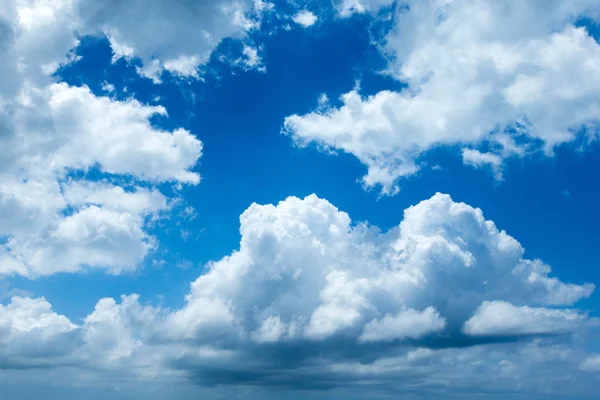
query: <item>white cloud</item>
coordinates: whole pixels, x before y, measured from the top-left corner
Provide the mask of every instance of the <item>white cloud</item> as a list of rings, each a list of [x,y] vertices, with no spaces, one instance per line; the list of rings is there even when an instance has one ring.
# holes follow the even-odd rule
[[[18,270],[27,270],[26,276],[48,275],[60,272],[77,272],[83,267],[103,268],[116,275],[126,270],[134,270],[153,246],[153,240],[145,233],[143,220],[135,214],[123,213],[95,206],[89,206],[50,225],[49,230],[33,237],[12,236],[5,245],[14,260],[23,264]],[[9,270],[4,273],[18,272]]]
[[[600,46],[584,28],[575,28],[572,23],[580,16],[596,17],[598,1],[552,2],[520,1],[500,2],[452,1],[401,1],[396,9],[395,26],[384,40],[384,51],[392,55],[387,72],[408,86],[400,91],[382,91],[366,97],[353,90],[341,96],[342,106],[286,117],[284,129],[299,145],[315,143],[326,149],[338,149],[357,157],[369,170],[362,180],[366,187],[381,186],[383,195],[397,193],[399,179],[419,170],[419,157],[434,146],[469,144],[472,148],[489,141],[492,149],[487,158],[488,163],[514,155],[524,155],[537,150],[539,140],[545,153],[551,155],[555,146],[575,140],[579,128],[586,127],[586,134],[593,140],[596,124],[600,117],[599,67],[600,63]]]
[[[88,170],[95,167],[106,173],[132,176],[136,180],[155,182],[173,181],[194,184],[199,183],[199,174],[190,171],[201,154],[202,143],[186,130],[162,131],[150,125],[149,118],[156,113],[165,114],[164,108],[145,106],[134,100],[120,102],[104,97],[96,97],[85,87],[70,87],[65,84],[52,84],[46,88],[34,90],[27,100],[17,104],[19,112],[12,117],[13,136],[8,138],[11,144],[3,149],[3,156],[14,161],[4,166],[0,201],[14,211],[5,217],[3,233],[9,239],[4,246],[7,251],[0,261],[0,271],[5,274],[43,275],[64,271],[77,271],[82,266],[104,267],[113,273],[135,268],[151,248],[151,240],[144,231],[144,216],[168,209],[165,197],[157,191],[138,188],[130,192],[117,185],[82,182],[58,183],[72,170]],[[72,216],[62,215],[69,206],[79,208]]]
[[[102,90],[109,93],[113,93],[115,91],[115,87],[114,85],[109,83],[105,81],[104,81],[101,88],[102,88]]]
[[[123,296],[119,302],[103,298],[87,317],[77,322],[57,313],[44,298],[14,297],[9,304],[0,306],[0,367],[4,384],[17,369],[33,383],[37,368],[45,368],[66,386],[90,381],[124,383],[146,379],[143,386],[185,377],[197,382],[253,385],[260,383],[282,387],[326,387],[346,385],[354,389],[358,383],[401,382],[410,370],[415,388],[453,384],[498,390],[495,381],[515,389],[513,376],[530,377],[519,390],[556,388],[555,371],[546,368],[551,363],[576,369],[586,358],[567,344],[551,342],[469,347],[462,340],[463,349],[427,349],[428,337],[453,341],[481,303],[500,300],[515,305],[518,318],[504,335],[548,333],[532,329],[523,314],[544,320],[566,313],[552,306],[570,305],[591,295],[594,285],[565,283],[551,276],[550,268],[538,260],[527,260],[519,243],[484,218],[481,211],[439,194],[407,210],[400,226],[384,234],[364,224],[353,224],[348,215],[318,197],[290,198],[276,205],[253,205],[241,216],[241,248],[213,264],[193,283],[183,306],[171,311],[141,304],[138,295]],[[200,178],[193,168],[201,154],[202,144],[186,129],[162,130],[150,123],[150,117],[167,111],[131,100],[123,102],[93,95],[88,88],[53,83],[48,74],[69,57],[64,55],[77,44],[72,23],[80,13],[90,21],[85,27],[108,31],[117,55],[140,57],[149,76],[157,77],[164,68],[184,76],[193,74],[201,50],[161,49],[156,26],[140,17],[130,26],[126,23],[138,2],[51,1],[37,2],[4,2],[0,10],[0,54],[2,58],[0,88],[0,209],[0,274],[36,276],[95,267],[114,273],[134,269],[155,243],[147,231],[148,220],[170,210],[170,199],[152,186],[156,183],[196,184]],[[238,35],[257,24],[236,10],[226,10]],[[180,3],[168,8],[157,2],[139,10],[169,17],[181,12]],[[100,182],[69,177],[73,171],[83,173],[96,168],[106,179]],[[165,40],[193,37],[184,25],[169,32]],[[255,10],[273,9],[266,2],[254,1]],[[207,51],[221,39],[214,36],[205,42]],[[372,174],[384,178],[390,172],[384,168]],[[512,92],[512,101],[523,102],[519,96]]]
[[[198,56],[179,56],[178,58],[171,60],[167,61],[163,64],[164,69],[177,76],[186,77],[191,77],[198,78],[198,73],[197,69],[199,64],[200,64],[200,60]]]
[[[315,24],[318,18],[315,14],[307,10],[302,10],[295,14],[292,18],[293,21],[298,24],[306,28],[311,26]]]
[[[263,14],[273,9],[272,3],[247,0],[208,0],[192,2],[183,0],[165,2],[139,0],[123,2],[118,1],[100,2],[92,0],[81,0],[76,2],[74,8],[79,26],[79,30],[86,34],[100,34],[108,36],[116,59],[136,57],[140,59],[143,65],[139,70],[140,74],[152,79],[158,83],[164,70],[181,77],[199,77],[198,68],[207,62],[211,54],[223,39],[230,37],[243,40],[249,31],[260,26],[260,21]]]
[[[42,298],[34,299],[29,298],[13,297],[11,303],[5,306],[0,305],[0,325],[3,329],[3,333],[8,336],[3,336],[3,340],[12,340],[14,337],[35,331],[42,335],[51,336],[71,331],[77,327],[65,317],[52,312],[50,304]]]
[[[159,356],[140,352],[144,342],[155,328],[153,324],[157,323],[158,310],[139,304],[137,295],[122,296],[120,304],[109,298],[101,299],[93,310],[80,325],[74,324],[67,318],[54,312],[48,302],[43,298],[34,298],[13,297],[10,303],[5,306],[0,305],[0,353],[5,356],[5,367],[11,368],[18,367],[37,368],[42,367],[57,368],[74,366],[111,371],[119,370],[123,376],[130,374],[137,377],[158,373],[152,364],[157,362]]]
[[[425,335],[445,329],[445,321],[433,307],[429,307],[422,312],[411,309],[406,310],[394,315],[387,314],[382,320],[373,320],[366,324],[363,332],[358,340],[362,342],[401,339],[408,338],[417,339]]]
[[[3,78],[0,82],[0,205],[5,212],[0,213],[0,276],[17,274],[31,277],[59,272],[74,272],[86,267],[104,268],[113,273],[134,269],[154,245],[154,239],[146,233],[147,221],[170,209],[168,199],[155,189],[141,188],[159,183],[197,184],[201,177],[192,170],[201,155],[202,143],[186,129],[162,130],[149,121],[155,115],[167,116],[165,107],[144,105],[133,99],[122,101],[96,96],[85,86],[76,87],[54,82],[50,76],[58,66],[73,59],[68,53],[78,42],[74,33],[77,28],[75,2],[61,0],[42,2],[4,2],[0,15],[0,55],[4,61],[0,67]],[[85,178],[70,178],[94,170],[106,176],[105,182],[93,182]],[[115,89],[105,81],[104,87],[108,92]]]
[[[156,189],[149,189],[137,187],[130,191],[126,191],[123,187],[100,181],[93,182],[87,181],[71,181],[62,185],[63,194],[65,201],[73,206],[93,205],[109,207],[114,210],[125,211],[135,214],[150,214],[167,209],[167,198]]]
[[[415,337],[447,328],[457,333],[481,303],[498,299],[519,304],[569,305],[590,295],[595,286],[567,284],[549,276],[550,268],[540,262],[523,259],[523,250],[518,242],[483,218],[481,211],[462,203],[454,203],[448,195],[438,194],[406,210],[404,219],[396,231],[381,236],[364,225],[353,227],[347,214],[313,195],[305,199],[289,198],[275,206],[252,205],[241,217],[241,241],[239,250],[209,266],[209,271],[194,282],[186,306],[171,317],[173,333],[179,331],[186,337],[205,335],[212,329],[226,329],[237,339],[253,331],[260,337],[317,340],[346,335],[367,340]],[[525,307],[520,314],[531,311]]]
[[[600,356],[598,353],[597,355],[593,355],[585,359],[580,366],[581,369],[585,371],[592,372],[600,372]]]
[[[0,305],[0,353],[5,362],[9,362],[9,367],[47,366],[56,367],[60,366],[62,360],[70,355],[74,348],[71,344],[73,339],[72,333],[76,330],[77,326],[69,321],[66,317],[53,312],[49,303],[43,298],[34,299],[30,298],[13,297],[8,305]]]
[[[534,335],[567,333],[578,329],[585,317],[573,310],[539,308],[524,306],[518,307],[503,301],[485,301],[477,310],[474,316],[467,321],[464,326],[464,333],[475,336],[487,336]]]
[[[158,310],[148,306],[144,306],[139,303],[139,296],[135,295],[121,296],[121,302],[117,303],[113,299],[107,298],[101,299],[97,304],[93,312],[87,316],[80,328],[80,333],[83,343],[82,348],[83,352],[79,354],[83,362],[94,365],[115,369],[124,369],[131,365],[144,370],[137,372],[150,373],[148,361],[160,359],[158,355],[144,354],[144,343],[156,328],[155,324],[160,324]]]
[[[462,150],[462,155],[463,163],[477,167],[480,167],[485,165],[489,165],[493,170],[495,179],[502,180],[502,173],[501,169],[503,161],[501,157],[493,153],[487,152],[483,153],[475,149],[470,149],[466,148]]]
[[[260,15],[266,12],[269,12],[274,10],[275,6],[273,3],[267,1],[261,0],[254,0],[253,5],[255,11]]]
[[[591,294],[594,285],[569,285],[549,276],[549,269],[540,262],[524,260],[520,244],[483,217],[481,210],[451,200],[447,195],[438,194],[406,210],[402,224],[386,233],[351,221],[348,215],[314,194],[303,199],[291,197],[275,205],[252,205],[241,215],[241,247],[219,261],[210,263],[206,272],[195,280],[182,308],[171,310],[142,305],[138,295],[122,296],[120,303],[108,298],[100,300],[92,313],[78,325],[52,311],[45,299],[15,298],[0,310],[0,350],[4,356],[4,368],[55,366],[93,372],[110,381],[111,373],[137,381],[162,377],[167,385],[185,376],[196,382],[211,384],[278,386],[298,388],[308,385],[352,386],[357,383],[384,383],[399,390],[393,383],[410,376],[420,385],[428,386],[431,380],[450,379],[454,389],[492,387],[528,381],[519,391],[535,390],[557,371],[545,366],[554,363],[575,372],[588,355],[569,342],[569,335],[554,337],[547,334],[579,333],[591,328],[584,314],[551,306],[570,304]],[[497,344],[497,337],[508,342]],[[510,342],[516,336],[523,340]]]
[[[257,48],[248,45],[244,45],[242,52],[242,57],[235,61],[237,62],[235,63],[243,65],[245,69],[254,69],[260,72],[265,72],[266,68],[262,62],[262,59]]]
[[[252,336],[254,340],[260,343],[278,342],[285,333],[285,327],[278,316],[270,316],[265,318],[259,328],[254,332]]]
[[[391,6],[394,2],[394,0],[336,0],[334,4],[335,4],[339,14],[343,17],[349,17],[357,12],[359,14],[369,12],[375,12],[382,7]]]
[[[78,326],[52,310],[46,300],[15,297],[9,305],[0,308],[0,351],[4,356],[3,368],[40,367],[75,368],[75,376],[85,369],[109,381],[112,374],[138,381],[162,377],[167,385],[185,376],[196,382],[291,387],[314,385],[352,386],[357,382],[392,384],[410,375],[422,386],[434,379],[451,379],[453,389],[493,387],[529,381],[519,391],[535,390],[557,371],[546,366],[553,363],[575,371],[593,364],[564,334],[583,332],[591,327],[585,314],[552,306],[570,304],[591,294],[594,285],[569,285],[549,276],[549,268],[540,262],[523,259],[523,250],[519,243],[484,218],[480,210],[451,200],[447,195],[438,194],[406,210],[402,224],[386,233],[351,221],[347,214],[313,195],[300,199],[291,197],[275,205],[252,205],[241,215],[241,247],[223,259],[209,264],[206,272],[195,280],[182,308],[171,310],[142,305],[138,295],[123,296],[120,302],[104,298]],[[136,201],[137,208],[148,209],[146,202]],[[84,194],[77,197],[87,200],[85,189],[76,188]],[[498,344],[497,337],[508,342]]]
[[[73,33],[71,2],[67,1],[53,1],[41,2],[5,0],[0,13],[0,56],[4,61],[0,67],[3,79],[0,80],[0,93],[3,99],[3,104],[0,110],[1,114],[6,114],[9,110],[5,100],[18,95],[22,89],[24,81],[28,81],[31,85],[47,84],[47,74],[59,65],[67,60],[67,53],[79,43]]]
[[[189,131],[179,129],[169,132],[154,128],[149,121],[150,117],[157,114],[166,115],[166,110],[160,106],[145,106],[134,100],[123,102],[114,101],[105,97],[96,97],[85,87],[78,88],[70,87],[65,84],[55,84],[50,86],[50,96],[48,100],[55,129],[67,138],[61,148],[55,149],[48,159],[55,168],[75,167],[85,169],[99,163],[104,171],[115,174],[131,174],[148,181],[176,181],[195,184],[199,183],[199,174],[188,171],[201,155],[202,145]],[[28,129],[27,134],[31,135],[35,133]]]

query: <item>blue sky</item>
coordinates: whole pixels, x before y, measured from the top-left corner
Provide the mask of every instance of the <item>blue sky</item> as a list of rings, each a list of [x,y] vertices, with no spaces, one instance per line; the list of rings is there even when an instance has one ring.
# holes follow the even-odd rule
[[[600,389],[600,359],[597,284],[600,159],[596,128],[600,115],[600,83],[593,74],[600,58],[595,20],[600,4],[592,0],[571,5],[509,2],[504,6],[466,1],[410,3],[385,1],[285,2],[206,2],[215,15],[188,23],[185,5],[155,2],[149,15],[127,26],[120,17],[142,13],[140,4],[95,6],[89,1],[7,2],[0,38],[12,38],[0,51],[26,65],[19,69],[7,61],[0,88],[4,134],[0,224],[0,352],[7,398],[30,399],[42,391],[52,398],[223,398],[339,398],[404,395],[408,398],[474,398],[484,393],[493,398],[571,398],[563,382],[577,386],[577,398],[594,398]],[[303,26],[297,16],[307,9],[315,19]],[[196,38],[198,28],[214,31],[210,41]],[[145,113],[154,106],[165,108],[163,116]],[[181,127],[185,144],[171,140]],[[521,28],[523,18],[533,18],[529,29]],[[27,23],[27,11],[42,23]],[[241,14],[223,10],[235,3]],[[357,91],[359,100],[339,97]],[[29,182],[44,188],[30,193]],[[77,383],[59,377],[72,373]]]

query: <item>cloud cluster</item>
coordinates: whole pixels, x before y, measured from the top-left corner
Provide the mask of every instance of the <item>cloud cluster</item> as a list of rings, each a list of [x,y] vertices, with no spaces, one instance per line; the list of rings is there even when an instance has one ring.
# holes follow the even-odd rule
[[[480,385],[471,381],[471,371],[485,381],[497,373],[501,381],[516,380],[518,373],[526,372],[536,379],[543,379],[548,369],[534,369],[554,358],[574,371],[593,370],[594,359],[569,344],[571,335],[591,329],[589,316],[569,306],[592,294],[595,285],[565,283],[550,275],[550,268],[538,260],[525,260],[522,245],[483,217],[481,210],[453,201],[448,195],[438,194],[406,210],[400,226],[385,233],[363,223],[353,223],[348,215],[314,194],[303,199],[291,197],[275,205],[252,205],[240,216],[241,247],[222,259],[208,264],[207,271],[194,281],[181,309],[170,310],[141,305],[138,295],[123,296],[120,303],[103,298],[80,326],[53,312],[46,300],[15,297],[8,306],[0,307],[0,341],[4,347],[6,368],[43,366],[48,359],[105,371],[125,368],[140,379],[155,376],[190,377],[196,382],[302,388],[333,388],[359,380],[374,385],[396,379],[410,379],[412,391],[431,380],[452,378],[453,389]],[[521,390],[540,390],[536,382]],[[466,369],[465,375],[456,375],[457,365]],[[25,344],[36,342],[35,352]]]
[[[396,4],[393,29],[384,38],[383,50],[390,60],[387,72],[406,86],[400,91],[383,91],[364,97],[356,89],[340,96],[341,106],[325,108],[303,115],[292,115],[286,118],[283,130],[302,146],[313,142],[326,149],[340,150],[356,156],[369,170],[362,180],[366,187],[380,186],[383,194],[397,193],[399,179],[413,174],[420,168],[419,157],[433,147],[444,145],[467,147],[462,154],[466,164],[491,166],[497,179],[502,179],[501,168],[503,158],[521,156],[540,150],[550,156],[557,145],[575,140],[581,133],[587,141],[595,140],[600,112],[599,74],[600,46],[584,27],[574,25],[581,17],[596,18],[599,4],[596,0],[565,2],[512,1],[498,2],[429,0],[425,1],[401,1]],[[390,2],[346,2],[340,11],[342,15],[350,15],[352,10],[363,12],[388,5]]]
[[[135,57],[140,59],[143,65],[137,70],[140,74],[159,82],[163,71],[167,71],[176,76],[198,78],[198,67],[207,62],[210,55],[223,39],[228,38],[244,39],[250,31],[260,26],[262,15],[272,9],[272,4],[263,1],[241,0],[167,1],[162,0],[140,1],[111,1],[77,0],[72,3],[81,31],[87,34],[101,34],[109,38],[115,59]]]
[[[590,295],[594,289],[593,284],[578,285],[564,283],[550,275],[550,268],[538,260],[525,260],[520,244],[483,217],[481,211],[462,203],[456,203],[447,195],[437,195],[406,210],[404,219],[397,229],[382,234],[363,224],[353,225],[349,217],[328,202],[313,195],[304,199],[290,198],[274,206],[252,205],[241,217],[241,248],[224,259],[209,265],[209,271],[194,282],[185,307],[172,315],[173,331],[181,330],[182,336],[194,338],[207,334],[212,329],[227,330],[236,337],[249,337],[261,342],[278,342],[292,340],[323,340],[339,337],[348,337],[362,341],[385,341],[410,338],[419,339],[443,331],[450,335],[493,336],[555,333],[578,325],[586,317],[571,310],[555,310],[543,307],[569,306]]]
[[[72,320],[61,314],[45,299],[21,293],[0,306],[0,386],[20,372],[29,377],[43,369],[71,385],[75,382],[185,382],[303,389],[382,388],[410,396],[447,392],[487,394],[509,390],[529,395],[561,394],[568,388],[577,396],[600,390],[587,376],[600,370],[598,356],[582,349],[580,339],[598,323],[574,305],[593,294],[594,284],[562,282],[543,261],[527,259],[521,244],[483,216],[482,211],[439,194],[405,210],[403,221],[388,233],[355,221],[326,200],[311,195],[303,199],[291,197],[275,205],[251,205],[240,217],[241,244],[230,255],[208,264],[178,308],[170,309],[144,304],[137,294],[101,299],[85,319]],[[202,143],[187,129],[164,130],[152,123],[154,116],[167,116],[166,108],[95,95],[89,88],[56,83],[51,76],[61,64],[72,62],[80,34],[106,35],[116,57],[136,57],[142,62],[138,72],[158,82],[164,70],[181,77],[198,77],[198,69],[225,37],[244,38],[274,6],[261,0],[177,1],[0,0],[0,203],[0,275],[36,277],[97,267],[114,274],[133,270],[157,246],[148,226],[175,207],[166,186],[197,185],[201,177],[194,169],[202,153]],[[504,157],[527,154],[538,140],[546,152],[575,137],[574,129],[585,125],[588,140],[593,139],[597,104],[598,45],[584,29],[571,26],[577,15],[588,15],[596,2],[581,0],[548,6],[533,2],[416,2],[397,9],[398,24],[385,44],[394,55],[389,72],[408,85],[404,92],[382,92],[365,99],[355,90],[341,97],[344,106],[286,119],[286,128],[298,143],[312,142],[353,153],[370,168],[364,184],[382,185],[384,194],[395,192],[398,178],[418,170],[418,155],[437,144],[470,145],[461,152],[466,164],[491,166],[500,179]],[[392,4],[390,0],[346,0],[335,3],[341,16],[371,12]],[[245,43],[242,62],[249,67],[261,66],[258,50]],[[300,25],[311,26],[320,16],[299,13],[295,19]],[[484,141],[492,143],[491,150],[477,148]]]
[[[58,66],[72,60],[69,51],[77,45],[75,5],[83,6],[82,2],[66,0],[46,1],[3,1],[0,13],[0,54],[3,60],[0,87],[0,233],[0,276],[17,274],[30,277],[76,271],[84,267],[103,268],[112,273],[134,269],[154,246],[154,239],[146,233],[147,222],[172,208],[169,199],[152,186],[159,183],[196,184],[201,180],[197,172],[192,171],[202,153],[202,144],[191,132],[180,128],[169,131],[158,128],[150,122],[154,115],[168,115],[164,107],[144,105],[135,100],[119,101],[94,95],[87,87],[76,87],[54,82],[51,76]],[[89,171],[94,171],[100,178],[86,178]]]

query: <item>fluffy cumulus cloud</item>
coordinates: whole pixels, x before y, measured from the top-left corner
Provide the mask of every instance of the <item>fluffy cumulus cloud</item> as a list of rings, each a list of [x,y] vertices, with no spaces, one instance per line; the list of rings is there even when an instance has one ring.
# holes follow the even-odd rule
[[[134,99],[119,101],[94,95],[86,86],[76,87],[54,82],[51,76],[58,66],[72,60],[69,51],[77,45],[75,6],[82,3],[65,0],[39,1],[3,1],[0,11],[0,53],[3,59],[0,88],[0,276],[17,274],[32,277],[60,272],[73,272],[85,267],[105,268],[114,273],[134,269],[155,245],[155,240],[146,231],[148,223],[171,208],[172,202],[154,187],[157,183],[198,184],[200,176],[192,170],[201,155],[202,143],[186,129],[162,130],[149,121],[155,115],[168,115],[164,107],[144,105]],[[84,177],[92,170],[104,178],[92,181]]]
[[[521,245],[482,216],[481,211],[462,203],[455,203],[448,195],[439,194],[406,210],[404,219],[397,229],[383,235],[363,224],[353,225],[348,215],[338,210],[328,202],[313,195],[304,199],[290,198],[274,206],[252,205],[241,217],[241,248],[224,259],[209,265],[209,271],[194,282],[185,307],[172,315],[173,329],[186,337],[206,336],[213,328],[221,332],[225,329],[237,338],[244,337],[257,338],[261,341],[309,341],[342,338],[363,341],[385,341],[408,338],[418,340],[444,331],[448,335],[467,340],[464,336],[503,336],[554,333],[577,328],[587,317],[573,310],[556,310],[549,308],[529,308],[530,304],[542,306],[570,306],[591,294],[595,286],[568,284],[550,276],[550,268],[538,260],[524,259]]]
[[[74,349],[69,342],[74,339],[73,333],[77,327],[66,318],[53,312],[49,303],[43,297],[38,299],[14,297],[9,305],[0,306],[0,339],[3,368],[26,368],[30,366],[49,366],[56,367],[61,365]]]
[[[137,295],[123,296],[120,302],[103,298],[92,313],[78,325],[55,313],[44,299],[14,297],[9,305],[0,308],[0,342],[3,346],[5,369],[42,367],[52,360],[58,368],[87,368],[102,374],[124,371],[134,379],[190,379],[195,383],[314,389],[368,386],[415,395],[450,389],[454,392],[502,393],[506,386],[523,394],[564,393],[549,364],[559,365],[572,381],[582,382],[582,394],[593,384],[585,381],[597,364],[593,355],[586,354],[573,335],[594,329],[591,318],[571,306],[592,294],[594,285],[565,283],[550,275],[550,268],[538,260],[526,260],[521,244],[483,217],[481,210],[453,201],[448,195],[438,194],[406,210],[400,226],[384,233],[363,223],[353,223],[348,215],[314,194],[303,199],[291,197],[275,205],[252,205],[240,216],[241,247],[222,259],[208,264],[207,271],[194,281],[182,307],[172,310],[144,306]]]
[[[286,118],[284,130],[300,145],[315,143],[324,148],[344,151],[357,157],[369,170],[362,180],[366,187],[380,186],[383,194],[396,194],[399,179],[413,174],[420,169],[419,157],[433,147],[444,145],[464,147],[463,158],[468,165],[491,167],[497,179],[502,179],[501,168],[503,160],[512,156],[521,157],[536,151],[551,155],[555,146],[573,141],[582,135],[585,141],[595,140],[600,112],[599,74],[600,46],[585,28],[575,25],[582,17],[596,18],[600,4],[597,0],[559,1],[517,1],[499,2],[430,0],[426,1],[401,1],[396,3],[393,29],[386,35],[382,48],[390,60],[387,72],[406,86],[400,91],[384,90],[366,97],[356,89],[342,95],[340,106],[319,109],[304,115],[292,115]],[[375,11],[391,2],[344,1],[340,4],[342,17],[357,12]],[[480,145],[490,150],[481,151]]]
[[[152,354],[141,354],[140,350],[148,330],[148,325],[154,321],[157,310],[138,304],[138,295],[123,296],[119,305],[112,299],[102,299],[80,325],[75,324],[65,317],[54,312],[50,304],[43,298],[33,298],[13,297],[8,305],[0,307],[0,344],[2,342],[3,368],[32,368],[49,367],[58,368],[76,365],[103,371],[121,370],[123,374],[130,368],[137,367],[136,374],[151,374],[153,358]]]
[[[504,301],[485,301],[478,309],[475,315],[464,324],[464,332],[472,336],[485,335],[509,335],[548,334],[566,332],[577,330],[578,326],[577,322],[585,318],[573,310],[561,310],[542,308],[534,308],[526,306],[517,307]]]
[[[138,57],[144,65],[138,69],[141,74],[159,82],[161,74],[165,70],[177,76],[188,77],[198,77],[198,67],[206,62],[213,51],[224,38],[244,39],[250,31],[260,26],[260,21],[263,14],[273,9],[269,2],[246,0],[215,0],[193,1],[181,0],[171,1],[159,0],[143,1],[123,1],[115,0],[99,2],[92,0],[78,0],[73,2],[74,11],[78,17],[81,31],[90,34],[100,34],[108,37],[116,59],[123,57]]]
[[[198,69],[226,37],[245,39],[250,31],[260,26],[262,16],[273,10],[273,4],[264,1],[226,0],[193,2],[187,1],[113,1],[101,2],[82,0],[0,0],[0,75],[0,254],[0,277],[15,274],[31,277],[91,268],[103,268],[112,273],[133,270],[156,246],[156,240],[148,232],[148,225],[171,209],[174,202],[155,188],[159,184],[198,184],[201,176],[193,170],[202,152],[202,143],[190,132],[183,128],[164,130],[151,123],[155,116],[168,116],[163,106],[149,106],[132,99],[121,101],[93,94],[87,86],[75,87],[56,82],[51,76],[59,66],[76,61],[73,51],[83,35],[107,36],[116,58],[137,58],[141,64],[138,72],[159,82],[163,70],[180,77],[199,77]],[[262,68],[260,53],[249,43],[245,43],[239,63],[248,68]],[[102,178],[101,182],[93,182],[84,177],[91,171]],[[109,94],[115,87],[106,81],[102,88]]]
[[[315,14],[307,10],[303,10],[295,14],[292,18],[294,22],[306,28],[311,26],[315,24],[318,18]]]

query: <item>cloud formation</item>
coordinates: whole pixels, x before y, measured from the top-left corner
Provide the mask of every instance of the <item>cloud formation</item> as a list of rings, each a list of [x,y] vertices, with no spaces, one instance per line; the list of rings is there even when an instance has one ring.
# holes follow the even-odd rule
[[[527,260],[519,243],[484,217],[481,210],[453,201],[448,195],[439,194],[405,210],[400,226],[384,233],[363,223],[353,223],[348,215],[314,194],[303,199],[291,197],[275,205],[252,205],[240,216],[241,247],[222,259],[208,264],[207,271],[194,281],[182,307],[171,311],[141,304],[138,295],[123,296],[120,302],[102,298],[80,326],[53,312],[46,300],[17,297],[0,309],[0,343],[4,344],[5,368],[40,367],[49,363],[84,366],[104,372],[125,369],[136,379],[167,376],[175,380],[185,376],[203,384],[255,385],[321,389],[349,385],[357,379],[373,384],[394,379],[406,379],[424,384],[431,379],[447,379],[453,367],[464,366],[466,374],[453,377],[453,389],[482,385],[466,379],[479,362],[484,381],[497,372],[502,382],[512,381],[518,372],[531,375],[533,382],[520,389],[524,392],[540,390],[535,380],[550,372],[533,366],[555,358],[575,371],[593,369],[594,363],[570,341],[571,335],[593,329],[586,314],[568,307],[592,294],[595,285],[565,283],[550,275],[550,268],[538,260]],[[27,346],[35,340],[35,352]]]
[[[149,392],[142,398],[186,397],[165,394],[163,384],[253,386],[295,389],[371,390],[416,397],[446,393],[505,394],[507,389],[529,398],[548,394],[580,397],[600,390],[596,381],[588,379],[599,371],[598,355],[588,353],[582,343],[596,322],[575,306],[594,292],[594,284],[562,282],[542,260],[529,260],[519,242],[484,218],[481,210],[438,194],[407,209],[399,226],[384,233],[366,223],[356,222],[329,202],[314,195],[302,199],[291,197],[275,205],[252,205],[240,217],[241,244],[227,256],[208,264],[178,308],[151,306],[135,294],[101,299],[84,319],[69,318],[44,298],[21,292],[0,306],[0,386],[5,388],[22,378],[26,390],[42,373],[54,388],[106,384],[117,393],[129,383]],[[138,57],[142,64],[138,72],[158,82],[164,70],[181,77],[199,77],[198,69],[224,37],[243,38],[273,6],[263,1],[166,2],[61,0],[0,2],[0,163],[0,276],[19,275],[30,278],[96,268],[115,274],[134,270],[157,245],[148,228],[176,206],[168,186],[197,185],[201,178],[195,167],[202,154],[202,143],[186,128],[163,129],[153,124],[153,116],[167,116],[166,108],[96,95],[89,88],[56,83],[51,75],[59,66],[73,61],[79,34],[107,35],[116,57]],[[496,3],[467,8],[464,3],[436,2],[430,7],[414,4],[387,40],[397,57],[389,69],[398,79],[409,83],[407,92],[383,92],[365,99],[356,90],[345,95],[342,108],[287,119],[286,127],[299,143],[314,142],[356,154],[369,168],[366,185],[382,184],[384,192],[394,193],[398,177],[418,170],[418,155],[439,143],[466,145],[461,155],[466,163],[491,166],[500,178],[504,157],[527,154],[538,139],[546,152],[576,136],[570,129],[596,119],[595,76],[597,45],[584,29],[571,26],[576,15],[586,14],[593,2],[566,3],[533,19],[527,3],[520,3],[526,24]],[[388,0],[347,0],[338,3],[340,16],[371,12],[393,3]],[[245,43],[241,62],[249,68],[262,65],[257,49]],[[514,131],[490,131],[489,118],[498,125],[521,121]],[[455,79],[457,87],[444,87],[442,80],[459,78],[458,68],[481,80]],[[447,32],[450,22],[470,20],[463,32]],[[505,97],[499,109],[488,91],[497,91]],[[477,148],[484,140],[495,144],[490,151]],[[592,123],[585,132],[590,141],[595,133]],[[510,22],[519,29],[496,29]],[[456,88],[467,100],[452,97]],[[583,90],[572,92],[566,80]],[[448,59],[438,49],[452,49]],[[465,60],[472,50],[474,66]],[[402,137],[406,125],[414,132]],[[105,92],[115,90],[106,81]],[[516,130],[526,143],[515,139]]]
[[[300,11],[293,16],[292,19],[294,22],[306,28],[311,26],[315,24],[318,18],[315,14],[307,10],[302,10],[304,11]]]
[[[0,276],[16,274],[31,277],[63,272],[74,272],[86,267],[103,268],[112,274],[135,269],[153,247],[155,241],[146,231],[149,221],[170,210],[172,204],[166,196],[153,187],[159,183],[184,184],[198,184],[201,177],[193,169],[202,153],[202,143],[186,129],[163,130],[151,123],[151,117],[168,114],[163,106],[147,106],[135,100],[120,101],[93,94],[87,86],[76,87],[54,82],[52,75],[58,66],[73,61],[69,51],[77,46],[75,8],[80,2],[57,0],[48,2],[26,1],[5,1],[0,12],[0,52],[3,60],[0,87],[0,220]],[[86,178],[90,171],[96,172],[101,178]]]
[[[300,147],[313,143],[323,148],[343,151],[355,156],[369,169],[361,181],[368,188],[379,186],[383,194],[396,194],[400,178],[412,175],[420,169],[419,157],[432,148],[445,145],[466,147],[463,157],[466,163],[476,166],[490,165],[497,179],[501,179],[501,163],[506,157],[523,156],[539,150],[550,156],[555,147],[583,136],[585,141],[596,140],[600,106],[599,84],[600,46],[585,28],[574,24],[582,17],[596,18],[599,2],[594,0],[563,2],[512,1],[506,2],[450,1],[398,1],[394,13],[394,26],[382,42],[383,52],[389,56],[388,74],[404,84],[405,88],[399,91],[384,90],[369,96],[362,96],[357,89],[340,96],[341,106],[321,109],[302,115],[291,115],[285,119],[284,130]],[[344,1],[341,16],[378,8],[390,2]],[[485,145],[491,149],[485,154],[477,149]]]
[[[87,34],[107,36],[110,41],[115,59],[136,57],[143,63],[137,72],[160,83],[162,71],[167,71],[176,76],[183,77],[198,77],[198,68],[207,62],[210,55],[225,38],[244,39],[250,31],[259,27],[263,13],[268,12],[272,9],[268,2],[247,0],[209,0],[189,2],[184,0],[168,1],[161,0],[143,1],[120,1],[116,0],[99,2],[92,0],[81,0],[73,2],[73,11],[77,19],[80,30]]]
[[[473,336],[504,335],[509,336],[554,334],[567,333],[578,329],[578,322],[586,318],[573,310],[552,309],[523,306],[518,307],[503,301],[485,301],[477,310],[474,316],[465,323],[463,331],[467,334]]]
[[[465,334],[503,334],[494,330],[494,320],[487,321],[501,310],[506,321],[514,319],[515,329],[508,329],[507,335],[528,334],[531,329],[524,325],[535,316],[539,322],[560,320],[564,325],[577,324],[586,317],[574,311],[527,308],[529,304],[552,306],[569,306],[590,295],[595,287],[591,284],[579,285],[564,283],[550,275],[551,269],[538,260],[523,259],[524,250],[518,242],[483,217],[482,212],[463,203],[456,203],[447,195],[437,195],[406,210],[403,221],[395,230],[382,234],[364,224],[353,225],[348,215],[313,195],[304,199],[290,198],[274,206],[253,205],[240,217],[242,238],[239,250],[209,266],[209,271],[194,282],[184,308],[173,314],[174,331],[181,327],[183,336],[190,337],[207,334],[209,328],[227,329],[238,337],[252,336],[273,341],[298,340],[323,340],[336,337],[361,338],[366,341],[410,338],[417,339],[442,330],[458,335],[467,321]],[[547,333],[542,324],[535,333]]]

